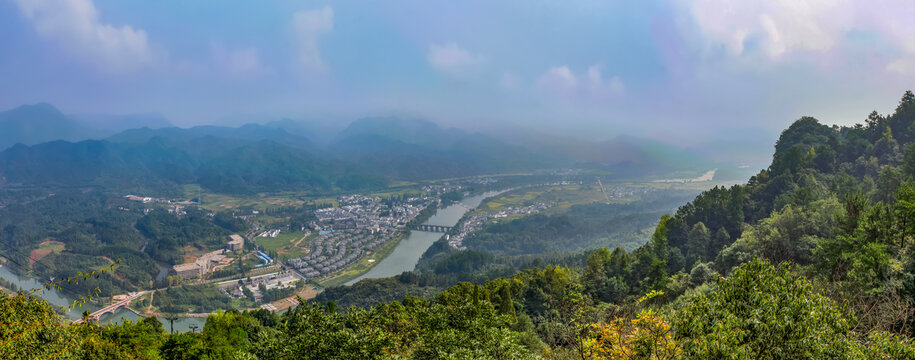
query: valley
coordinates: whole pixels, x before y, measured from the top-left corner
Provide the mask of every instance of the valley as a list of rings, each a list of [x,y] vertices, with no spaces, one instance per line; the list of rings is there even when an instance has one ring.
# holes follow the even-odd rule
[[[479,1],[192,1],[0,0],[0,359],[45,360],[796,360],[915,360],[915,91],[915,7],[907,0],[865,1]]]
[[[438,241],[446,241],[455,250],[467,248],[457,241],[499,221],[512,221],[544,211],[550,214],[562,213],[573,206],[605,202],[610,199],[612,203],[639,203],[647,193],[678,190],[686,185],[671,185],[665,190],[652,183],[609,183],[605,195],[591,175],[578,174],[554,183],[538,184],[544,177],[532,175],[491,176],[429,181],[387,188],[372,193],[314,197],[306,193],[280,193],[251,196],[212,193],[195,186],[186,187],[184,197],[168,199],[139,195],[119,196],[112,211],[131,215],[126,219],[136,219],[141,236],[147,237],[140,251],[158,255],[156,239],[168,223],[205,225],[219,230],[211,235],[189,240],[176,254],[183,254],[165,279],[149,270],[149,283],[107,283],[112,287],[88,305],[100,308],[115,301],[110,297],[132,291],[150,291],[129,305],[101,318],[106,324],[137,315],[187,318],[190,323],[216,308],[259,308],[281,310],[296,305],[296,295],[307,300],[326,288],[354,284],[364,279],[383,278],[413,271],[428,248]],[[59,254],[67,249],[64,242],[48,240],[37,245],[23,274],[41,275],[42,264],[34,264],[49,254]],[[447,234],[410,230],[411,224],[458,225],[456,232]],[[114,272],[135,271],[136,262],[126,259]],[[79,290],[65,286],[65,294],[77,295]],[[288,281],[270,282],[285,276]],[[155,224],[156,231],[146,229]],[[169,261],[159,256],[156,261]]]

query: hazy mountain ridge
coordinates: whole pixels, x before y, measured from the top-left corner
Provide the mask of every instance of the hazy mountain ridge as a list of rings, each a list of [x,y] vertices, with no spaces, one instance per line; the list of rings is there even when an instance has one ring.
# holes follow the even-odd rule
[[[32,145],[56,140],[77,141],[92,139],[100,139],[126,129],[144,126],[152,127],[171,126],[162,115],[150,114],[110,115],[91,115],[73,116],[64,114],[51,104],[45,103],[39,103],[32,105],[24,105],[0,113],[0,149],[5,149],[18,143]]]
[[[248,124],[237,127],[207,125],[188,128],[168,127],[154,129],[147,127],[128,129],[100,140],[69,142],[60,140],[47,142],[34,138],[39,144],[16,146],[0,153],[0,171],[6,182],[14,184],[136,186],[172,187],[196,182],[215,191],[239,193],[302,189],[320,191],[382,186],[391,181],[436,179],[565,167],[608,170],[619,177],[637,177],[683,171],[705,171],[717,165],[699,154],[661,142],[626,136],[599,143],[581,141],[557,143],[562,137],[536,136],[518,137],[512,141],[486,134],[442,127],[427,120],[386,117],[361,119],[351,123],[328,141],[326,133],[318,136],[328,144],[320,146],[301,133],[308,128],[308,124],[286,119],[266,125]],[[72,141],[100,136],[104,134],[85,126],[46,103],[22,107],[0,114],[0,124],[19,124],[19,128],[37,131],[50,127],[61,131],[48,131],[46,136]],[[24,130],[6,137],[28,144]]]
[[[4,149],[18,143],[29,145],[57,140],[81,140],[93,136],[94,132],[66,116],[49,104],[40,103],[33,105],[25,105],[0,113],[0,148]]]

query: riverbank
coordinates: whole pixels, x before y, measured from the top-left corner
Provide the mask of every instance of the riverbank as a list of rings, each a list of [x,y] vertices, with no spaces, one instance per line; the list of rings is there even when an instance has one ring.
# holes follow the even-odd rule
[[[413,270],[424,252],[436,241],[442,237],[443,233],[409,230],[409,235],[399,243],[392,253],[364,274],[344,283],[344,285],[351,285],[363,279],[388,277],[398,275],[404,272]],[[493,191],[465,198],[448,206],[437,209],[434,214],[421,224],[452,226],[466,213],[477,207],[484,199],[497,195],[501,191]]]
[[[324,288],[342,285],[352,280],[361,276],[369,271],[382,261],[392,254],[397,247],[410,233],[406,229],[398,232],[395,238],[377,247],[375,251],[370,254],[363,255],[361,259],[353,265],[344,269],[330,277],[322,280],[316,281],[317,284]]]
[[[343,285],[365,274],[393,253],[399,244],[410,235],[409,225],[418,224],[422,224],[426,222],[437,213],[439,209],[447,207],[441,200],[434,205],[431,205],[425,208],[402,229],[398,230],[395,238],[382,244],[369,254],[363,255],[355,264],[345,268],[327,278],[315,281],[313,282],[324,288]]]

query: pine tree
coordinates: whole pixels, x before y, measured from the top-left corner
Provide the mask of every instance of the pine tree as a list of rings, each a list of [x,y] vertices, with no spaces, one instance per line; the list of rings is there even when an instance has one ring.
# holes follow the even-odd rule
[[[501,287],[500,294],[501,302],[498,310],[500,314],[510,315],[513,321],[515,320],[516,314],[514,306],[512,299],[511,292],[509,285],[506,284]]]

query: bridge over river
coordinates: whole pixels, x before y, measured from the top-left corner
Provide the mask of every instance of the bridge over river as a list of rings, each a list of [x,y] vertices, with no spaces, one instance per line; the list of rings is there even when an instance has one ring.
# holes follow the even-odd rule
[[[413,230],[432,232],[446,233],[453,228],[449,226],[438,225],[420,224],[415,225],[410,225],[407,227]]]
[[[125,299],[118,301],[90,314],[89,316],[90,320],[98,321],[102,315],[113,313],[119,308],[128,306],[130,302],[149,292],[150,291],[141,291],[134,293],[129,293]],[[75,322],[80,323],[84,320],[80,319]]]

